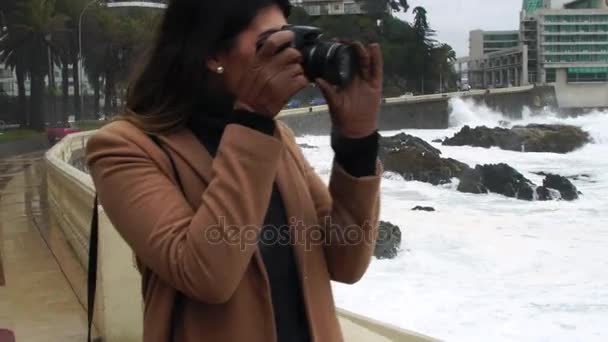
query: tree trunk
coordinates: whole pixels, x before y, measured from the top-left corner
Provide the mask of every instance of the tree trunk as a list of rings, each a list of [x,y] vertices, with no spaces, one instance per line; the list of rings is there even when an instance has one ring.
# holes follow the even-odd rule
[[[82,115],[82,111],[83,109],[81,105],[80,90],[79,83],[78,62],[77,57],[74,57],[74,61],[72,70],[74,83],[74,114],[77,121],[81,119]]]
[[[25,87],[25,73],[24,66],[19,62],[16,67],[16,74],[18,86],[18,116],[20,119],[19,121],[22,127],[27,127],[29,124],[29,117],[30,117],[28,108],[27,97]]]
[[[69,68],[68,70],[69,64],[65,62],[62,67],[62,111],[59,116],[60,116],[62,121],[67,121],[69,113],[73,111],[68,107],[69,105]]]
[[[33,71],[31,77],[31,115],[30,128],[39,131],[43,131],[45,126],[44,103],[43,105],[44,97],[44,77],[42,73]]]
[[[100,113],[100,101],[101,89],[100,78],[97,74],[93,82],[94,90],[94,110],[96,115]]]
[[[112,90],[113,86],[112,73],[110,70],[106,70],[105,75],[105,108],[104,110],[106,115],[111,116],[113,115],[113,92]]]

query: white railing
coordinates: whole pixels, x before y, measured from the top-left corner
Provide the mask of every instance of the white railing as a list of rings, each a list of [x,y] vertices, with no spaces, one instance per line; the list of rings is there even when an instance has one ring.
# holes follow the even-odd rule
[[[98,287],[96,301],[95,326],[105,342],[130,342],[141,341],[143,315],[139,273],[136,268],[131,250],[112,226],[102,208],[99,206],[99,250]],[[58,225],[85,271],[88,259],[88,244],[93,201],[95,192],[91,176],[70,164],[74,158],[83,158],[87,139],[95,132],[91,131],[68,135],[46,153],[48,197],[51,224]],[[337,311],[346,341],[359,342],[378,341],[429,342],[437,340],[411,332],[343,310]],[[86,294],[82,291],[76,291],[81,302],[86,303]],[[77,288],[84,289],[84,284],[78,284]],[[79,280],[67,279],[72,283]]]

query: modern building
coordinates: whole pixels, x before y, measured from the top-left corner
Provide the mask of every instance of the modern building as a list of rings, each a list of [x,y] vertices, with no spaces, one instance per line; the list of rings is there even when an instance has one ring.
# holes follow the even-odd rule
[[[312,16],[333,15],[345,15],[360,14],[364,13],[359,2],[352,0],[292,0],[291,4],[304,8],[308,15]]]
[[[507,49],[517,47],[520,41],[519,31],[491,31],[475,30],[470,32],[469,45],[469,57],[480,57],[485,54],[495,52],[503,49]]]
[[[502,88],[516,86],[520,86],[529,84],[528,75],[528,48],[525,44],[509,48],[502,49],[485,54],[481,57],[468,59],[468,84],[474,88]]]
[[[555,86],[560,107],[608,107],[608,0],[576,0],[559,7],[553,6],[552,0],[524,0],[520,17],[519,31],[470,31],[470,55],[467,59],[468,83],[475,88],[492,88],[536,84],[540,85],[551,84]],[[517,34],[518,41],[513,41]]]

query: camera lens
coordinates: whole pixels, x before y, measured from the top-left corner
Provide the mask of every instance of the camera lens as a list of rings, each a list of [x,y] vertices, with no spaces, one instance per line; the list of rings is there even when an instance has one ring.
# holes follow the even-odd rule
[[[353,79],[357,71],[357,57],[355,49],[348,45],[338,43],[318,42],[316,44],[305,46],[302,52],[304,59],[304,69],[309,79],[313,80],[317,78],[321,78],[332,84],[342,87],[346,87]]]

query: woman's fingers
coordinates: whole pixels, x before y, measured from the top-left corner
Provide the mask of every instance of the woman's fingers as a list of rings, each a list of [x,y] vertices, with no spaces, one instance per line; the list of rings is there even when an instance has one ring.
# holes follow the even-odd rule
[[[260,49],[259,56],[263,59],[267,60],[275,56],[279,49],[287,44],[289,44],[293,41],[294,37],[294,32],[286,30],[274,33],[268,37]]]
[[[383,80],[383,60],[380,45],[376,43],[370,44],[369,48],[370,62],[370,72],[371,80],[376,83],[373,85],[381,85]]]
[[[320,88],[324,96],[329,103],[332,104],[334,100],[337,96],[337,92],[336,87],[330,84],[326,81],[318,77],[315,81]]]
[[[277,65],[283,67],[291,65],[296,64],[300,65],[302,61],[302,54],[297,49],[293,48],[287,48],[279,53],[276,57],[275,56]]]
[[[359,62],[360,70],[361,77],[365,80],[370,80],[371,76],[370,67],[371,63],[371,59],[368,50],[364,47],[362,43],[356,42],[352,44],[355,48],[359,57]]]

